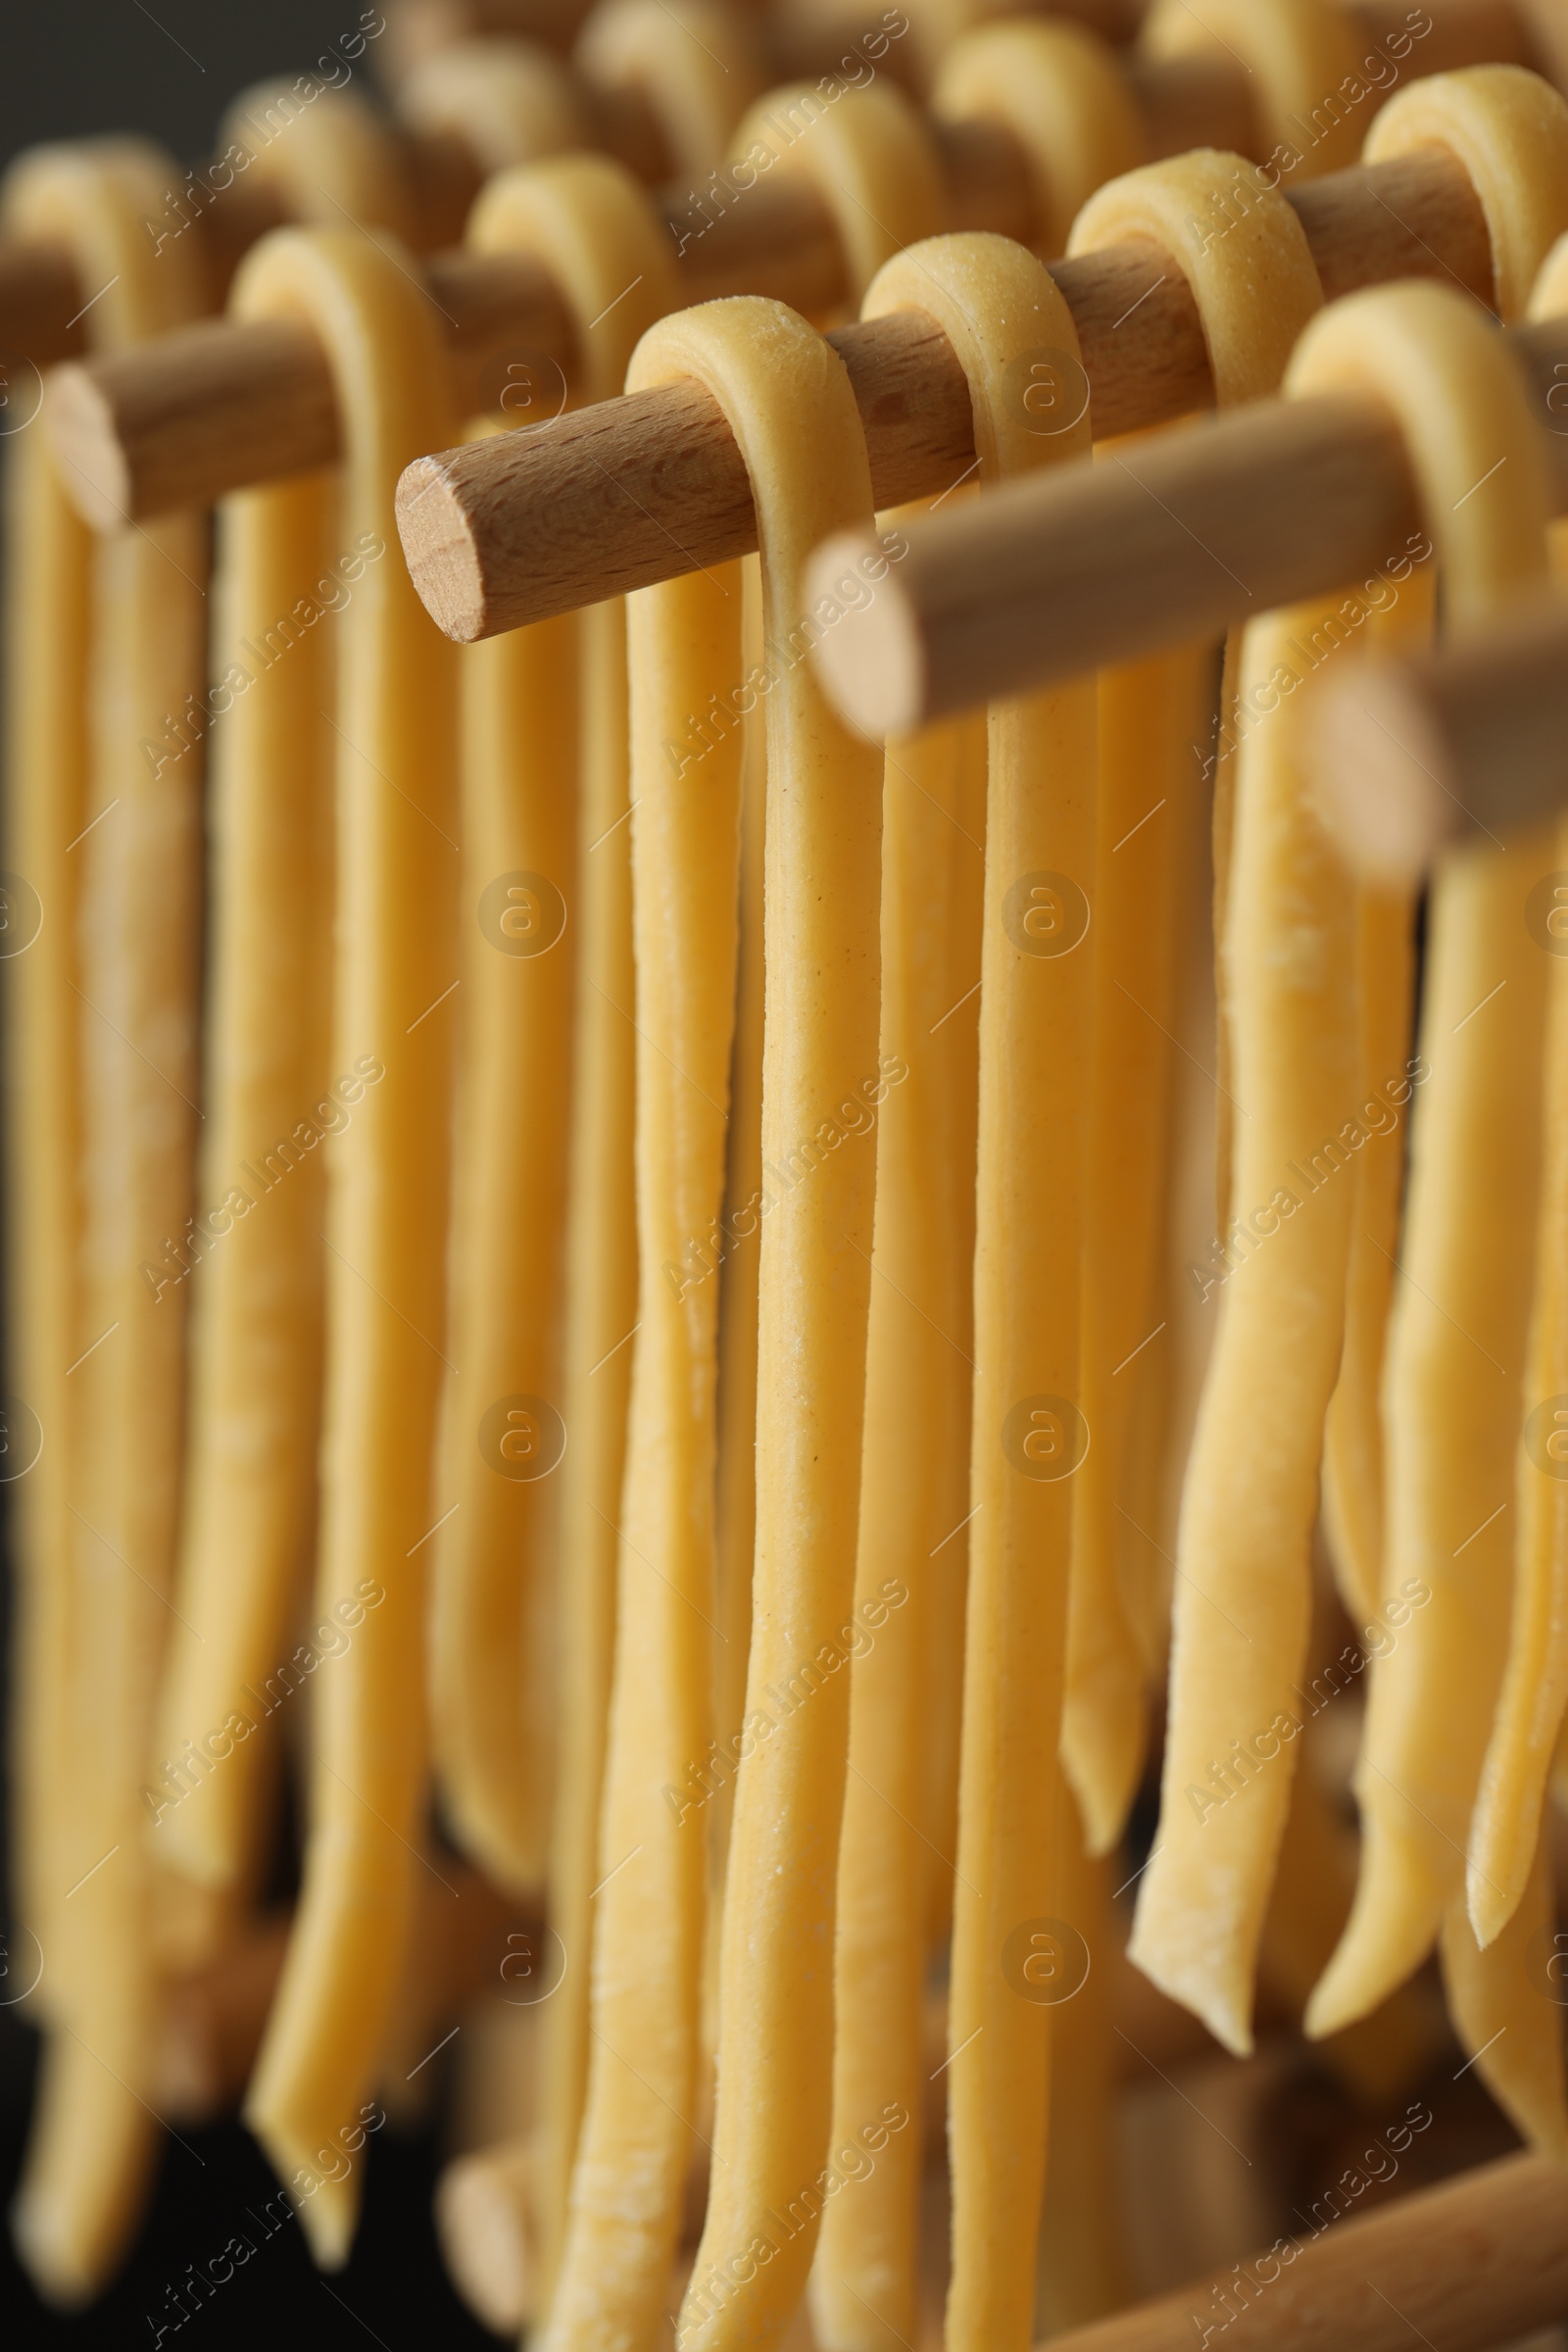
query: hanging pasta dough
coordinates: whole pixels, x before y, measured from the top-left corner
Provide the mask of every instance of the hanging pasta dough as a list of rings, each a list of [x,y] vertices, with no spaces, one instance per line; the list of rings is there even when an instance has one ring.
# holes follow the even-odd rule
[[[11,838],[22,880],[15,919],[35,932],[13,1015],[28,1032],[11,1080],[13,1108],[37,1121],[12,1141],[11,1265],[30,1260],[15,1295],[31,1421],[8,1411],[7,1444],[36,1455],[34,1492],[23,1516],[24,1672],[38,1675],[22,1726],[23,1889],[42,1947],[49,2033],[14,2226],[29,2274],[50,2300],[71,2305],[97,2292],[122,2252],[152,2182],[158,2123],[147,2101],[157,1970],[155,1906],[142,1795],[156,1677],[170,1623],[184,1374],[184,1295],[157,1263],[183,1239],[191,1207],[198,977],[204,545],[198,527],[176,515],[87,549],[37,435],[23,443],[11,631]],[[176,168],[152,147],[122,141],[38,151],[13,169],[4,194],[7,230],[63,246],[92,297],[95,339],[111,349],[186,323],[202,307],[201,260],[193,245],[162,260],[142,224],[161,210]]]
[[[316,2258],[329,2268],[345,2260],[363,2186],[363,2164],[340,2173],[332,2152],[368,2098],[403,1956],[426,1788],[422,1642],[438,1373],[443,1360],[451,1006],[456,950],[456,663],[396,564],[377,565],[342,621],[335,741],[337,900],[331,1062],[366,1087],[348,1131],[327,1143],[326,1339],[318,1608],[353,1627],[352,1644],[317,1685],[311,1812],[303,1890],[245,2114],[293,2192]],[[340,515],[347,535],[393,542],[392,490],[405,464],[453,438],[446,363],[435,315],[406,262],[368,240],[329,231],[282,231],[256,250],[235,283],[239,317],[304,317],[323,341],[333,366],[347,448]]]

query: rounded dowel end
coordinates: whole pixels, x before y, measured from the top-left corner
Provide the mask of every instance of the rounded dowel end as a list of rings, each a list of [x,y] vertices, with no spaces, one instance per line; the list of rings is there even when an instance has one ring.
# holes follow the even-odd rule
[[[1451,759],[1418,668],[1407,662],[1364,665],[1320,687],[1311,732],[1314,800],[1321,820],[1352,871],[1364,882],[1405,888],[1415,885],[1462,824]]]
[[[802,581],[804,610],[815,613],[826,599],[842,615],[813,646],[812,658],[823,692],[846,724],[858,735],[875,742],[909,732],[926,721],[928,667],[919,617],[874,533],[849,532],[834,535],[814,551]]]
[[[44,403],[47,431],[64,489],[83,520],[97,532],[112,532],[129,519],[132,493],[128,464],[119,436],[114,407],[88,366],[75,362],[55,368],[46,381]]]
[[[395,503],[398,529],[411,577],[424,607],[446,636],[458,643],[471,643],[488,634],[483,566],[470,514],[442,455],[418,458],[406,468],[399,481]]]

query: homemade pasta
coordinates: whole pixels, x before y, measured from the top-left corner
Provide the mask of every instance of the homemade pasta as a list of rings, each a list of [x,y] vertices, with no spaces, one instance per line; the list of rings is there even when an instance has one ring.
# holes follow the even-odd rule
[[[1568,318],[1568,101],[1512,58],[1558,53],[1508,0],[1431,17],[1315,0],[1072,0],[1065,23],[942,1],[855,31],[830,0],[781,0],[765,24],[723,0],[531,0],[507,32],[420,0],[388,40],[396,124],[332,62],[236,100],[200,173],[128,140],[34,151],[7,175],[0,218],[7,773],[0,943],[7,1060],[7,1341],[0,1481],[15,1492],[14,1920],[0,1936],[0,2027],[43,2035],[13,2229],[30,2294],[63,2312],[103,2295],[219,2210],[234,2233],[144,2316],[159,2341],[218,2295],[224,2342],[337,2302],[356,2333],[455,2335],[457,2306],[557,2352],[1019,2352],[1214,2342],[1247,2309],[1276,2352],[1534,2340],[1568,2308],[1561,1836],[1568,1673],[1568,794],[1532,769],[1533,685],[1463,721],[1487,753],[1398,887],[1360,879],[1420,800],[1355,728],[1374,713],[1433,783],[1473,754],[1451,712],[1559,628]],[[220,2130],[158,2167],[160,2135],[239,2116],[279,2187],[261,2199]],[[248,2259],[286,2220],[319,2273],[304,2302]],[[20,359],[36,351],[43,409],[19,413]]]
[[[20,453],[9,653],[12,854],[24,879],[6,889],[27,963],[14,1005],[10,1178],[24,1250],[11,1253],[27,1407],[7,1406],[6,1446],[43,1472],[21,1523],[27,1703],[16,1755],[22,1793],[24,1922],[37,1941],[51,2026],[15,2225],[29,2272],[57,2300],[76,2304],[97,2292],[122,2255],[150,2186],[156,2145],[145,2091],[157,1988],[159,1917],[140,1788],[172,1606],[184,1376],[184,1298],[164,1302],[145,1261],[174,1246],[190,1221],[195,1110],[201,750],[190,712],[200,694],[204,544],[187,516],[88,551],[36,438]],[[111,349],[170,330],[201,308],[199,257],[191,251],[163,269],[140,221],[160,207],[172,167],[155,150],[129,141],[44,151],[16,168],[4,190],[7,227],[60,244],[102,304],[94,331]]]

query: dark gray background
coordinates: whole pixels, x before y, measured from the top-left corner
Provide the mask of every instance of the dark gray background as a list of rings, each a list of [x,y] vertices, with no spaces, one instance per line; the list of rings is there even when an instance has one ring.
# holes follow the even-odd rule
[[[0,44],[0,165],[41,140],[132,128],[162,141],[186,163],[206,155],[227,102],[244,86],[266,74],[307,71],[324,47],[357,27],[364,0],[9,0]],[[374,78],[380,42],[371,41],[354,71]]]

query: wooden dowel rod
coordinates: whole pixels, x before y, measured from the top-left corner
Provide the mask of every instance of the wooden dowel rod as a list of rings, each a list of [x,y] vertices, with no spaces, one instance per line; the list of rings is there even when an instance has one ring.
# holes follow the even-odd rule
[[[450,636],[468,642],[751,551],[757,540],[745,470],[717,405],[697,389],[678,385],[576,413],[550,425],[416,462],[399,490],[399,524],[412,575],[428,610]],[[1185,276],[1155,246],[1137,242],[1052,266],[1075,318],[1088,383],[1063,375],[1062,390],[1091,392],[1094,426],[1100,437],[1164,421],[1209,405],[1213,391],[1200,319]],[[1306,186],[1292,195],[1329,293],[1399,276],[1438,273],[1490,295],[1491,266],[1485,223],[1469,177],[1446,151],[1431,149],[1394,164],[1358,169]],[[915,317],[837,329],[831,339],[850,369],[866,430],[879,505],[943,493],[974,466],[968,390],[951,349],[929,321]]]
[[[1568,2170],[1541,2156],[1517,2155],[1398,2199],[1364,2217],[1336,2221],[1286,2262],[1270,2250],[1214,2280],[1206,2279],[1107,2320],[1053,2337],[1049,2352],[1190,2352],[1207,2342],[1228,2352],[1405,2352],[1422,2340],[1440,2352],[1494,2352],[1568,2313]]]
[[[138,349],[61,368],[50,383],[46,422],[69,490],[93,527],[107,531],[175,507],[210,504],[232,490],[331,464],[340,447],[330,371],[318,342],[280,322],[242,326],[215,320]],[[738,290],[770,295],[817,315],[841,306],[848,296],[841,246],[826,207],[808,185],[780,177],[760,180],[721,212],[694,211],[689,189],[671,189],[662,201],[685,297],[691,302]],[[461,373],[460,404],[476,411],[494,406],[512,361],[517,370],[508,410],[521,417],[525,399],[551,415],[561,406],[573,358],[570,325],[552,281],[538,263],[455,250],[426,259],[426,280]],[[944,158],[955,220],[1027,236],[1033,227],[1027,170],[1016,143],[1003,125],[977,122],[933,125]]]
[[[1568,808],[1568,601],[1559,597],[1527,606],[1482,634],[1433,651],[1332,672],[1324,680],[1313,724],[1313,763],[1319,810],[1349,863],[1367,879],[1414,885],[1446,846],[1478,835],[1499,836]]]
[[[1104,466],[1073,465],[932,516],[906,533],[907,552],[864,604],[831,628],[813,654],[830,697],[853,726],[878,737],[1097,668],[1212,636],[1260,612],[1399,572],[1423,534],[1421,510],[1400,435],[1385,409],[1355,397],[1269,401]],[[1510,330],[1544,427],[1555,421],[1547,403],[1568,361],[1568,318]],[[819,549],[804,583],[808,607],[866,550],[846,539]],[[1543,431],[1558,511],[1568,511],[1568,438]]]

